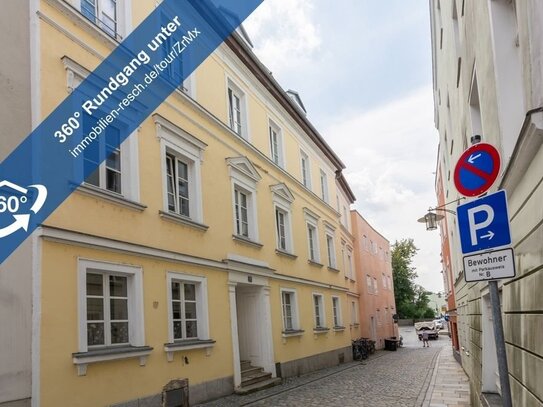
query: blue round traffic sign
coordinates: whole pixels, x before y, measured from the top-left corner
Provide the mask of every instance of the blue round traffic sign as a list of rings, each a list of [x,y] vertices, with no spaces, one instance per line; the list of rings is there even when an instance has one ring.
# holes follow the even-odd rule
[[[469,197],[479,196],[488,190],[493,184],[498,177],[501,163],[500,156],[496,148],[488,143],[478,143],[467,149],[460,157],[456,165],[454,173],[454,182],[457,189],[462,195]]]

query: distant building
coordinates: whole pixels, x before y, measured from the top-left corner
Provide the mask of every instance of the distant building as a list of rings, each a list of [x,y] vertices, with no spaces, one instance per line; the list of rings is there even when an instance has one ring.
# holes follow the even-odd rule
[[[543,369],[543,346],[540,338],[543,331],[543,295],[543,185],[542,180],[543,166],[543,2],[536,0],[489,0],[485,1],[431,0],[430,4],[433,63],[435,125],[439,132],[440,145],[437,168],[443,179],[435,186],[439,196],[443,194],[442,202],[453,202],[460,197],[454,186],[454,167],[461,153],[473,143],[480,141],[494,145],[501,152],[502,164],[499,178],[490,191],[503,189],[507,192],[513,246],[515,253],[516,277],[499,281],[510,382],[514,406],[532,407],[543,405],[543,389],[540,373]],[[450,265],[447,251],[443,250],[444,269],[449,275],[448,284],[453,284],[456,303],[459,345],[462,365],[470,380],[472,406],[487,405],[488,400],[499,398],[501,393],[491,316],[488,284],[484,282],[466,284],[455,216],[447,213],[441,228],[443,248],[450,248]]]
[[[437,318],[438,316],[444,315],[446,310],[447,310],[447,304],[442,294],[443,293],[435,293],[429,292],[428,294],[427,292],[428,302],[428,307],[433,310]]]
[[[392,272],[390,246],[389,241],[378,232],[356,211],[351,211],[351,220],[355,243],[354,255],[358,290],[360,294],[360,333],[362,337],[370,338],[376,342],[376,348],[384,348],[384,339],[396,335],[396,329],[393,318],[396,313]]]
[[[441,256],[442,272],[444,291],[444,297],[446,301],[446,313],[449,319],[448,324],[449,334],[451,338],[455,358],[460,361],[460,350],[458,336],[458,330],[457,311],[454,288],[454,277],[451,261],[448,225],[449,218],[445,217],[439,223],[441,239]],[[439,159],[436,175],[436,182],[435,186],[438,206],[446,205],[443,178],[443,168],[442,161]],[[445,212],[439,212],[440,215]],[[442,151],[439,148],[439,153]]]

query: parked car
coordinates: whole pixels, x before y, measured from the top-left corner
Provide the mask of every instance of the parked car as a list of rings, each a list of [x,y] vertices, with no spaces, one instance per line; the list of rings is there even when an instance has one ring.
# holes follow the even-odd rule
[[[444,320],[440,318],[441,319],[436,319],[433,321],[435,324],[437,329],[444,329]]]
[[[415,329],[418,336],[419,340],[422,340],[422,333],[423,331],[427,331],[430,339],[438,339],[439,334],[438,330],[434,321],[427,321],[425,322],[421,322],[415,323]]]

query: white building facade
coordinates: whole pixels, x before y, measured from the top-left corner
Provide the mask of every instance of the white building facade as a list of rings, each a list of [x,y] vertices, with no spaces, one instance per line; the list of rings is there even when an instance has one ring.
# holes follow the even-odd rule
[[[537,338],[543,331],[543,297],[539,294],[543,286],[543,31],[543,2],[536,0],[430,0],[433,61],[435,124],[439,132],[440,146],[437,165],[442,174],[445,203],[461,198],[454,185],[454,167],[461,153],[472,144],[472,136],[481,135],[481,141],[494,145],[501,153],[502,165],[499,177],[489,193],[503,188],[507,191],[513,247],[515,252],[516,277],[499,282],[513,406],[543,406],[543,386],[539,372],[543,371],[543,343]],[[447,213],[448,234],[458,315],[458,328],[462,366],[470,378],[472,406],[484,405],[491,400],[499,401],[501,392],[496,360],[487,282],[465,283],[455,216]]]

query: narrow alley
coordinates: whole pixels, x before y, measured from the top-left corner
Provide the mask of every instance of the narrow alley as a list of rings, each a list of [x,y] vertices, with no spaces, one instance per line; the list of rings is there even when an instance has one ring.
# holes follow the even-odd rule
[[[404,346],[395,352],[379,351],[363,363],[354,362],[323,370],[304,376],[285,380],[282,385],[256,393],[243,396],[232,395],[200,406],[209,407],[260,406],[278,407],[303,406],[365,406],[380,407],[421,406],[430,407],[469,406],[469,387],[467,379],[460,366],[454,361],[450,347],[451,342],[446,332],[435,341],[430,341],[430,348],[423,348],[416,336],[413,327],[403,327],[400,332],[404,339]]]

